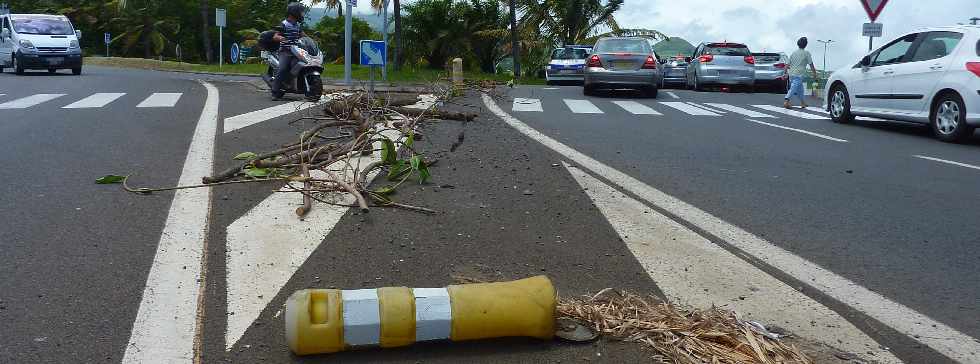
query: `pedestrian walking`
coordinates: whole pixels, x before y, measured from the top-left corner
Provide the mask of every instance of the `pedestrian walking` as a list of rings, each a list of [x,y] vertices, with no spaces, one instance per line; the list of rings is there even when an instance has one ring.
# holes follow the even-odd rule
[[[790,87],[784,99],[784,108],[791,108],[790,100],[795,96],[800,98],[801,107],[806,108],[806,104],[803,86],[803,78],[806,73],[806,67],[809,66],[812,72],[813,78],[817,80],[817,73],[810,54],[806,49],[808,42],[807,37],[802,37],[796,42],[799,48],[790,56],[788,65],[788,72],[790,80]]]

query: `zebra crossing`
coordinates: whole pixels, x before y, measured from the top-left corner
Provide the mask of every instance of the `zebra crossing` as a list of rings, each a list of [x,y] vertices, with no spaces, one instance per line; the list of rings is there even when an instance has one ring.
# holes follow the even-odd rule
[[[792,117],[810,120],[829,120],[829,113],[817,107],[786,109],[781,106],[757,104],[749,105],[735,105],[723,103],[709,102],[702,103],[681,101],[659,101],[641,102],[629,100],[611,100],[561,99],[562,103],[544,104],[541,99],[527,98],[514,98],[511,110],[515,112],[534,113],[545,112],[546,107],[553,108],[558,107],[560,111],[578,114],[602,114],[616,110],[622,110],[632,115],[655,116],[664,116],[667,111],[674,113],[678,112],[693,116],[714,117],[736,115],[741,117],[777,119],[783,117]]]
[[[119,99],[123,98],[127,93],[100,92],[78,98],[62,93],[42,93],[16,98],[9,100],[0,99],[0,110],[19,109],[27,109],[35,107],[54,107],[64,109],[96,109],[105,107],[115,103],[120,103]],[[174,108],[182,97],[184,93],[172,93],[156,92],[137,100],[142,100],[134,107],[139,108]],[[0,94],[1,98],[6,94]]]

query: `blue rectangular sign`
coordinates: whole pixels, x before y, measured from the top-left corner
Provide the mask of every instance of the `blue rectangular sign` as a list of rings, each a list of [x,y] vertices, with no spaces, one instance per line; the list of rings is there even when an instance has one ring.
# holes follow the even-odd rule
[[[110,44],[111,42],[111,38],[110,33],[104,33],[104,41],[106,45]]]
[[[360,43],[360,65],[380,66],[384,66],[386,62],[386,49],[384,41],[362,40]]]

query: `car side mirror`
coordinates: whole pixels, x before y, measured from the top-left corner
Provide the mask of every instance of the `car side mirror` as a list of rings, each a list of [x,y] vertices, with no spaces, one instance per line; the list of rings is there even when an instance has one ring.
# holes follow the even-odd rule
[[[861,59],[860,64],[863,67],[869,67],[871,64],[871,60],[870,56],[865,56]]]
[[[80,30],[75,30],[75,34],[77,39],[80,41],[82,38],[82,31]]]

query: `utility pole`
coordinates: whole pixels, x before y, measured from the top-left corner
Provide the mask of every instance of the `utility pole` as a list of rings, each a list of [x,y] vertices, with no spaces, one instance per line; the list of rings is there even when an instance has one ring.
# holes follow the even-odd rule
[[[389,48],[388,45],[388,10],[389,0],[383,0],[383,29],[382,34],[383,40],[385,47],[385,55],[386,59],[382,68],[382,80],[387,82],[387,75],[388,61],[387,57]]]
[[[521,75],[519,56],[520,47],[519,46],[516,13],[516,0],[510,0],[509,4],[510,12],[511,39],[512,43],[512,56],[514,68],[514,73],[515,79],[520,79]]]
[[[346,85],[352,85],[352,50],[351,46],[352,40],[352,2],[356,2],[356,0],[345,0],[347,11],[345,18],[345,61],[344,68],[345,76],[344,80]]]
[[[816,40],[824,45],[823,62],[823,66],[822,68],[825,73],[827,70],[826,58],[828,45],[834,42],[833,40],[818,40],[820,39]]]

